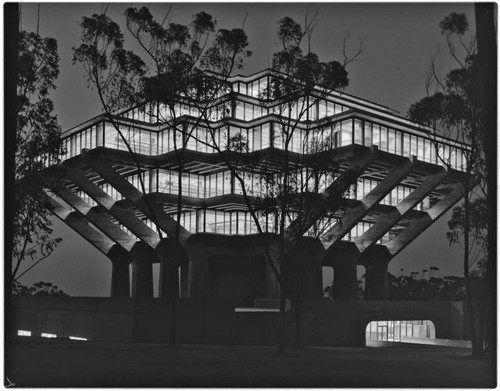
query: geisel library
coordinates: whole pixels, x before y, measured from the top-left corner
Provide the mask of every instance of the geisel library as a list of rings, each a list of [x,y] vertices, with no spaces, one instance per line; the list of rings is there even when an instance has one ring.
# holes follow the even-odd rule
[[[57,216],[109,258],[112,265],[111,298],[127,298],[126,303],[162,301],[152,297],[167,298],[178,289],[181,303],[231,303],[229,308],[255,308],[275,302],[279,295],[279,284],[265,257],[277,242],[281,215],[274,210],[266,214],[261,202],[272,198],[270,182],[277,184],[284,167],[288,167],[295,191],[311,201],[287,212],[285,230],[286,246],[285,263],[299,259],[300,276],[286,293],[291,298],[297,288],[304,303],[310,303],[311,313],[328,312],[340,324],[335,312],[345,314],[342,330],[365,329],[368,320],[405,320],[432,319],[442,337],[465,339],[443,315],[454,313],[450,303],[425,304],[386,301],[388,292],[388,265],[391,260],[463,197],[461,181],[465,165],[464,150],[468,146],[434,135],[430,131],[399,116],[389,108],[339,92],[326,93],[318,88],[296,99],[294,105],[278,105],[266,95],[267,85],[283,76],[268,70],[251,76],[234,76],[228,80],[230,88],[202,113],[196,105],[178,104],[174,111],[160,103],[151,102],[117,113],[110,122],[104,114],[63,133],[65,154],[60,165],[47,168],[42,175],[62,180],[64,186],[46,190]],[[332,266],[334,273],[334,301],[323,299],[323,269]],[[357,301],[357,265],[364,266],[366,273],[365,300]],[[177,224],[180,154],[182,158],[180,228]],[[153,293],[153,264],[159,264],[159,293]],[[249,210],[249,201],[256,212],[262,234]],[[284,144],[291,125],[295,129],[286,149]],[[135,154],[131,154],[117,130],[117,125]],[[181,259],[179,268],[173,267],[168,257]],[[143,174],[143,188],[138,177],[138,162]],[[351,324],[362,318],[366,320],[360,326]],[[445,156],[450,165],[443,164],[439,156]],[[317,324],[312,332],[320,340]],[[239,179],[243,178],[246,197]]]

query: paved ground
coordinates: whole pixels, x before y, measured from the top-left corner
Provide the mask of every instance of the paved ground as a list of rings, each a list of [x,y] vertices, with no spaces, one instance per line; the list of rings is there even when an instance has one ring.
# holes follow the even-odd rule
[[[5,376],[18,387],[153,387],[180,387],[184,386],[203,387],[250,387],[254,386],[277,387],[492,387],[496,375],[487,362],[471,358],[469,349],[434,346],[417,346],[382,348],[314,348],[290,349],[286,357],[274,357],[272,347],[186,345],[171,349],[163,345],[147,344],[122,344],[19,338],[6,343]]]

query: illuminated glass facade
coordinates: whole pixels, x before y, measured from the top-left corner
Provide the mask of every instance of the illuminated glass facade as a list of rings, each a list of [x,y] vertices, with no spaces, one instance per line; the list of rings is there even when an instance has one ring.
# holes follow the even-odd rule
[[[147,165],[142,174],[146,192],[174,196],[179,193],[179,175],[174,163],[176,150],[182,149],[207,155],[217,154],[216,145],[223,151],[230,150],[245,154],[286,150],[295,155],[309,155],[354,145],[377,146],[379,150],[392,155],[408,157],[415,156],[420,161],[443,166],[440,156],[445,156],[452,170],[465,171],[465,147],[447,139],[437,137],[400,117],[387,108],[343,94],[333,92],[329,94],[317,91],[286,106],[276,104],[269,96],[270,72],[262,72],[254,77],[234,77],[229,80],[232,90],[230,94],[222,94],[214,105],[207,108],[205,122],[199,120],[200,109],[180,102],[173,111],[159,102],[149,102],[125,111],[114,117],[114,124],[100,117],[67,132],[63,141],[65,152],[63,161],[79,156],[84,149],[106,148],[110,150],[129,151],[115,126],[119,128],[132,150],[141,157],[158,157],[162,159],[155,169]],[[240,182],[222,165],[204,163],[205,170],[187,165],[180,178],[184,205],[180,223],[190,232],[207,232],[230,235],[245,235],[257,233],[257,228],[246,207]],[[309,167],[302,167],[291,173],[296,188],[303,192],[322,192],[336,179],[336,173],[313,173]],[[242,172],[248,196],[258,198],[269,195],[272,190],[263,178],[262,170]],[[378,185],[380,179],[365,176],[359,179],[354,189],[347,194],[347,199],[360,200]],[[410,183],[397,185],[379,204],[394,207],[414,189]],[[268,214],[260,216],[262,229],[268,232],[277,232],[279,215]],[[374,221],[366,220],[358,223],[343,239],[351,240],[360,236],[373,225]],[[98,186],[115,200],[122,200],[122,195],[108,183],[98,182]],[[132,170],[121,175],[142,192],[137,173]],[[321,220],[314,229],[330,227],[340,217],[335,215]],[[432,197],[426,197],[413,209],[423,212],[432,206]],[[165,209],[174,219],[176,199],[165,200]],[[92,207],[98,204],[80,189],[74,189],[76,193]],[[289,135],[284,123],[294,123],[293,135]],[[384,243],[393,236],[389,231],[378,243]],[[174,117],[180,121],[175,129],[169,124]],[[287,220],[294,219],[292,212]]]

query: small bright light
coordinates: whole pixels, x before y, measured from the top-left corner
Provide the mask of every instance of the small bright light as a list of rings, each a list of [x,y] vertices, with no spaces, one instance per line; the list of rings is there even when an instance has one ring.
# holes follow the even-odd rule
[[[69,339],[72,340],[87,341],[87,338],[80,337],[70,336],[69,335]]]
[[[56,334],[46,333],[41,333],[41,337],[48,338],[57,338],[57,335]]]
[[[31,331],[23,330],[18,330],[18,331],[17,335],[20,336],[31,336]]]

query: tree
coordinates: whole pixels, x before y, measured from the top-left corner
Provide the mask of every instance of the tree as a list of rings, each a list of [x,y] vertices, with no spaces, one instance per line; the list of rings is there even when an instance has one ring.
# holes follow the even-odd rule
[[[282,49],[273,55],[272,75],[257,96],[266,103],[265,107],[275,120],[273,140],[275,150],[280,158],[273,161],[273,170],[262,170],[258,164],[238,164],[238,159],[230,160],[230,152],[225,153],[221,147],[217,148],[234,177],[249,210],[257,233],[261,234],[266,247],[266,259],[278,282],[279,288],[280,325],[276,354],[283,354],[286,343],[286,299],[290,297],[296,321],[294,345],[300,346],[301,303],[302,295],[301,279],[309,273],[311,246],[302,238],[305,233],[318,237],[327,229],[336,209],[341,206],[344,192],[330,187],[336,173],[329,151],[333,148],[331,124],[325,119],[322,127],[312,129],[318,117],[316,106],[332,91],[343,88],[348,84],[346,65],[361,53],[362,45],[352,58],[346,57],[344,44],[344,62],[332,61],[323,63],[310,49],[310,38],[314,29],[315,17],[310,20],[307,14],[303,27],[288,16],[278,21],[278,38]],[[237,133],[229,136],[229,150],[235,154],[248,151],[248,141],[243,134]],[[300,153],[299,158],[291,162],[289,152]],[[331,204],[335,205],[332,211],[328,209]],[[271,232],[275,235],[262,235]]]
[[[164,264],[170,278],[167,295],[172,305],[172,321],[169,336],[169,345],[175,346],[176,324],[176,303],[178,296],[178,283],[177,270],[180,265],[183,254],[181,235],[181,223],[183,188],[183,173],[185,161],[185,147],[194,140],[208,145],[207,141],[197,137],[197,125],[214,114],[220,118],[225,114],[220,107],[227,92],[226,80],[233,70],[241,67],[245,58],[252,53],[245,50],[248,43],[244,30],[239,28],[215,30],[216,20],[204,11],[194,15],[191,25],[183,25],[168,21],[169,12],[161,23],[155,20],[146,6],[139,9],[130,7],[125,12],[127,29],[145,52],[149,65],[139,56],[123,48],[124,40],[119,26],[103,13],[82,20],[82,44],[74,50],[74,62],[81,65],[91,86],[96,89],[107,118],[117,131],[119,138],[134,160],[142,193],[147,194],[142,167],[133,143],[134,134],[125,134],[114,119],[112,113],[118,110],[139,104],[140,110],[147,115],[150,121],[168,127],[172,139],[177,163],[177,207],[175,232],[168,232],[175,242],[167,257],[168,263]],[[166,229],[159,223],[159,217],[154,205],[145,197],[148,210],[147,216],[155,226],[161,243]],[[184,103],[195,108],[196,113],[184,113],[181,108]],[[197,119],[190,122],[185,120],[185,115],[196,115]],[[158,247],[156,251],[164,257],[166,249]]]
[[[497,230],[496,226],[497,216],[496,210],[497,190],[496,163],[497,127],[497,96],[496,92],[497,78],[497,39],[495,5],[488,3],[476,3],[475,8],[476,29],[478,52],[478,65],[480,77],[479,94],[482,107],[480,122],[481,139],[484,146],[484,151],[487,170],[487,187],[489,196],[487,202],[489,213],[488,238],[488,251],[489,255],[486,266],[486,283],[488,287],[485,291],[485,302],[489,302],[489,314],[486,324],[490,326],[487,331],[488,335],[486,339],[489,343],[491,348],[491,356],[494,357],[496,352],[496,320],[495,316],[496,310],[496,270],[496,246]]]
[[[12,281],[16,281],[24,273],[20,274],[20,267],[27,260],[34,262],[28,270],[49,256],[60,241],[60,238],[52,238],[52,223],[50,219],[50,207],[42,196],[44,186],[31,183],[29,193],[21,183],[23,179],[36,174],[49,165],[58,164],[61,153],[60,133],[61,129],[57,122],[53,103],[49,96],[50,91],[55,88],[55,81],[59,72],[57,42],[51,38],[43,38],[36,33],[21,31],[19,37],[17,65],[18,65],[16,147],[15,158],[14,217],[13,270],[9,270]]]
[[[411,106],[408,113],[410,120],[429,126],[434,134],[440,134],[457,141],[469,143],[469,147],[463,154],[463,167],[464,174],[461,181],[465,195],[463,205],[455,210],[449,225],[451,230],[448,237],[452,243],[457,243],[463,235],[463,264],[465,283],[465,298],[467,309],[470,315],[470,327],[472,339],[473,354],[481,354],[482,340],[484,323],[478,325],[482,330],[477,334],[471,291],[471,278],[470,271],[473,264],[470,257],[474,257],[475,244],[483,242],[485,238],[484,233],[486,221],[474,227],[472,222],[473,214],[482,209],[486,195],[483,147],[480,136],[480,121],[482,108],[478,93],[479,77],[475,37],[473,36],[466,42],[468,23],[464,14],[451,13],[439,24],[446,39],[449,52],[459,67],[450,71],[443,80],[438,75],[435,59],[431,59],[431,69],[426,84],[429,95]],[[448,169],[454,168],[454,160],[458,157],[451,147],[440,147],[436,144],[436,155]],[[461,58],[456,45],[465,55],[465,59]],[[435,93],[430,95],[431,87],[435,87]],[[484,214],[478,214],[474,218],[484,217]],[[486,250],[486,246],[480,245],[481,249]]]

